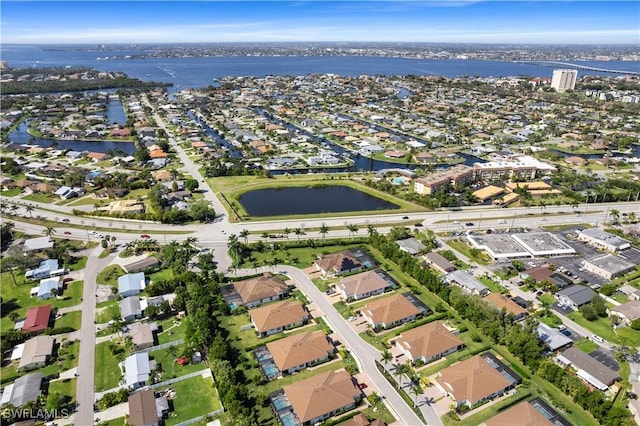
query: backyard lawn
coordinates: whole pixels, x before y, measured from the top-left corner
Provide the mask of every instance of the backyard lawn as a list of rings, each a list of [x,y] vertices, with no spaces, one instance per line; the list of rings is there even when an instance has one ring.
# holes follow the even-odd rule
[[[74,311],[63,314],[60,318],[56,319],[54,324],[54,328],[58,328],[69,327],[76,331],[80,329],[81,325],[81,319],[82,311]]]
[[[119,265],[109,265],[99,273],[95,281],[99,284],[113,286],[117,287],[118,283],[118,277],[122,276],[126,274],[125,270]]]
[[[623,327],[613,330],[609,318],[599,318],[594,321],[587,321],[580,312],[573,312],[568,315],[569,318],[597,335],[610,342],[618,344],[636,347],[640,347],[640,331],[634,330],[629,327]]]
[[[117,344],[112,342],[104,342],[96,345],[95,356],[95,363],[96,367],[94,372],[95,386],[96,391],[104,391],[118,386],[122,373],[118,363],[125,360],[127,352],[122,344],[117,345],[120,352],[114,355],[110,349],[110,345]]]
[[[574,345],[587,354],[588,354],[598,349],[599,347],[596,343],[591,341],[592,340],[585,339],[581,339],[581,341],[575,342]]]
[[[178,324],[174,324],[175,319],[176,318],[172,317],[168,319],[158,323],[159,328],[161,326],[163,331],[157,334],[159,344],[162,344],[184,338],[186,329],[186,322],[180,320]]]
[[[471,246],[464,242],[457,239],[454,239],[446,242],[450,247],[466,256],[467,258],[472,259],[478,263],[478,264],[487,265],[489,264],[490,260],[489,256],[482,252],[479,252],[476,257],[472,255]]]
[[[120,313],[119,302],[116,300],[112,300],[110,301],[101,303],[100,305],[96,307],[95,320],[96,324],[103,324],[108,322],[114,319],[114,317],[120,318]]]
[[[153,273],[149,275],[149,279],[151,282],[160,281],[165,281],[170,279],[173,278],[173,270],[170,268],[166,269],[163,269]]]
[[[171,386],[175,390],[176,396],[173,401],[174,411],[170,412],[165,422],[166,426],[171,426],[199,416],[203,416],[213,411],[222,409],[222,405],[211,378],[205,378],[199,376],[178,382]]]
[[[77,379],[73,378],[71,379],[57,380],[49,383],[48,393],[56,392],[60,392],[61,394],[70,398],[70,402],[76,401],[76,391]]]
[[[196,364],[179,365],[176,360],[183,352],[183,345],[176,345],[156,351],[150,352],[149,356],[155,360],[161,367],[162,377],[160,381],[168,380],[177,377],[182,376],[197,371],[206,369],[207,365],[203,362]]]

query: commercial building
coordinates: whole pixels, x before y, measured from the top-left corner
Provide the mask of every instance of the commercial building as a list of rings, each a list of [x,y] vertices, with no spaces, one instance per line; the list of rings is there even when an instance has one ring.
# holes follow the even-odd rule
[[[543,257],[566,256],[575,254],[575,250],[552,233],[548,232],[533,232],[529,233],[524,233],[512,234],[512,238],[522,246],[534,257]]]
[[[578,70],[574,69],[554,69],[551,82],[551,87],[558,92],[564,92],[568,90],[574,90],[577,79]]]
[[[586,229],[577,232],[578,239],[596,247],[613,253],[627,249],[631,247],[631,243],[627,240],[604,231],[598,228],[592,228]]]
[[[627,261],[621,257],[620,257],[610,253],[585,260],[582,264],[585,270],[609,280],[619,276],[624,275],[635,269],[635,264]]]

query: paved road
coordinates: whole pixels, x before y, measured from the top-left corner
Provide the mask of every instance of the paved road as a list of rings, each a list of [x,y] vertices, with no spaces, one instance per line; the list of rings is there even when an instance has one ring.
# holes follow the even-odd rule
[[[300,288],[318,308],[324,314],[324,318],[328,325],[344,339],[344,344],[350,348],[360,367],[368,376],[385,400],[386,405],[391,409],[403,424],[412,426],[423,424],[407,404],[376,367],[375,360],[381,358],[381,352],[364,341],[360,337],[347,321],[338,313],[302,270],[288,266],[276,266],[274,270],[285,272],[298,284]],[[425,418],[428,425],[441,425],[442,423],[435,411],[427,405]],[[254,270],[244,271],[245,274],[255,274]],[[270,268],[259,268],[258,270],[270,271]],[[242,275],[243,271],[238,271],[238,275]]]
[[[97,274],[109,264],[118,254],[114,253],[100,260],[99,256],[103,250],[99,245],[93,250],[88,258],[84,274],[83,299],[81,303],[82,316],[81,327],[79,334],[80,345],[79,350],[78,377],[76,395],[78,410],[74,416],[75,425],[94,425],[94,414],[93,410],[94,398],[95,345],[96,341],[94,320],[96,307],[95,296],[97,288],[96,280]]]

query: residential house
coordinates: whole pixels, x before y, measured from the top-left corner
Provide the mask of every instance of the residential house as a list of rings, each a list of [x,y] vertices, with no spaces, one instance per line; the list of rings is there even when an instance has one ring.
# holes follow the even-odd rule
[[[284,393],[290,402],[294,412],[302,425],[314,425],[328,418],[351,409],[361,400],[363,394],[352,378],[345,370],[338,370],[319,374],[302,381],[296,382],[283,388]]]
[[[160,397],[156,398],[154,391],[150,389],[145,389],[130,395],[128,399],[128,404],[129,412],[128,423],[132,426],[159,426],[168,410],[168,402],[165,397]]]
[[[427,265],[435,269],[440,272],[444,273],[448,273],[456,270],[457,268],[452,263],[439,253],[435,252],[430,252],[423,257]]]
[[[120,300],[119,305],[122,321],[132,321],[136,319],[142,318],[141,302],[139,296],[131,296]]]
[[[249,316],[254,327],[259,337],[264,337],[281,332],[285,330],[301,326],[309,320],[310,316],[300,301],[292,301],[287,300],[249,310]]]
[[[64,200],[74,198],[84,194],[84,189],[82,188],[74,188],[67,186],[62,186],[55,191],[54,194]]]
[[[146,280],[144,272],[140,272],[136,273],[131,273],[118,277],[118,290],[122,298],[126,298],[130,296],[140,294],[144,289],[146,285]]]
[[[396,288],[396,282],[382,270],[372,270],[343,278],[340,282],[336,284],[336,288],[342,299],[348,301],[358,300],[376,295],[383,294],[385,291]]]
[[[49,298],[55,297],[61,293],[63,285],[62,277],[53,277],[40,280],[39,285],[37,289],[37,297],[41,300],[51,299]]]
[[[253,308],[268,302],[278,300],[283,298],[289,293],[289,287],[282,279],[269,273],[266,273],[261,276],[241,281],[236,282],[229,286],[222,287],[221,290],[224,299],[229,306],[234,309],[240,306],[245,306],[248,308]]]
[[[129,326],[128,336],[130,337],[133,347],[134,351],[138,351],[154,346],[155,343],[154,334],[158,329],[157,323],[140,323]]]
[[[559,306],[566,307],[576,311],[583,305],[589,303],[597,294],[590,288],[580,285],[574,285],[558,291],[555,295]]]
[[[316,331],[309,331],[292,335],[282,339],[271,342],[266,345],[280,373],[290,374],[304,369],[310,366],[318,364],[328,360],[335,350],[322,330]]]
[[[517,321],[523,318],[528,315],[527,310],[523,308],[506,296],[502,294],[498,293],[491,293],[486,296],[484,300],[499,310],[505,309],[506,313],[513,315],[513,319]]]
[[[23,250],[29,253],[35,253],[54,248],[54,242],[47,236],[44,237],[40,237],[28,239],[24,241]]]
[[[469,273],[465,271],[455,270],[445,275],[444,279],[447,283],[459,286],[466,294],[478,295],[483,297],[490,293],[489,288]]]
[[[41,386],[43,375],[42,373],[31,373],[18,378],[11,384],[5,386],[0,401],[0,407],[9,404],[16,408],[24,406],[28,402],[36,402],[41,394]]]
[[[26,271],[25,276],[26,279],[36,280],[50,277],[54,271],[60,271],[58,259],[46,259],[41,261],[38,267],[34,269]]]
[[[537,329],[538,338],[546,345],[551,352],[554,352],[560,349],[570,345],[573,343],[573,340],[563,334],[558,330],[540,322]]]
[[[135,262],[125,265],[124,266],[125,271],[129,273],[135,273],[144,271],[151,268],[158,266],[159,262],[157,258],[152,256],[150,256]]]
[[[134,354],[133,354],[126,358],[123,363],[126,387],[135,389],[145,385],[149,379],[151,373],[155,367],[155,362],[150,359],[147,352],[139,352]]]
[[[410,293],[398,293],[391,296],[376,300],[366,305],[360,310],[363,317],[371,327],[373,329],[385,329],[408,322],[414,321],[418,316],[423,315],[426,311],[424,308],[416,306],[415,301]]]
[[[402,240],[395,241],[398,246],[399,246],[400,250],[408,253],[414,255],[418,254],[426,250],[426,246],[420,241],[413,237]]]
[[[553,423],[546,418],[545,413],[538,411],[534,405],[527,401],[524,401],[508,409],[501,412],[495,416],[481,424],[481,426],[512,426],[516,425],[525,426],[554,426],[559,424],[557,423]]]
[[[53,352],[54,342],[54,338],[50,336],[40,335],[27,340],[24,344],[22,355],[19,362],[18,369],[22,371],[31,370],[43,367],[46,365]]]
[[[512,386],[512,383],[508,380],[481,356],[477,355],[473,357],[455,364],[441,371],[436,379],[436,387],[454,400],[457,406],[466,405],[470,408],[477,404],[501,395]]]
[[[402,333],[393,342],[412,363],[421,362],[426,364],[441,358],[452,353],[463,349],[465,344],[439,321],[435,321]]]
[[[344,251],[336,253],[319,256],[317,260],[314,263],[316,269],[326,276],[336,276],[358,271],[365,268],[358,258],[349,251]]]
[[[576,347],[571,347],[557,356],[556,359],[561,366],[569,366],[576,370],[577,376],[598,389],[605,391],[615,382],[621,379],[618,373],[614,371],[597,360]]]
[[[26,313],[26,317],[22,325],[22,331],[32,333],[39,333],[44,331],[49,325],[51,317],[51,305],[42,305],[44,306],[39,306],[28,309]]]
[[[625,326],[629,326],[632,322],[640,318],[640,301],[636,300],[633,300],[623,303],[618,306],[611,307],[609,310],[610,312],[610,316],[616,316],[621,319],[621,324]]]

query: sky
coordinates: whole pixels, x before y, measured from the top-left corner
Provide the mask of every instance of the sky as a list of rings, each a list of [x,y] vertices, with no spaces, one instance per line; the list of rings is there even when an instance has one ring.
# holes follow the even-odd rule
[[[54,1],[2,0],[0,11],[0,43],[71,43],[144,43],[326,41],[468,43],[585,44],[634,44],[640,46],[640,1],[576,1],[568,0],[546,1],[536,0],[524,1],[439,0],[417,1],[188,1]]]

